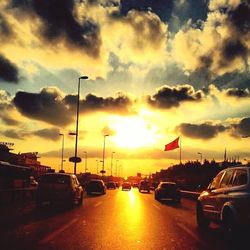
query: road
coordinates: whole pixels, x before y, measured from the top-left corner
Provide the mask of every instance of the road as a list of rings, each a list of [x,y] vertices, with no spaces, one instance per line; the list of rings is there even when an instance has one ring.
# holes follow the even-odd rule
[[[178,249],[182,250],[197,249],[249,249],[248,239],[243,235],[236,239],[230,239],[226,236],[221,228],[212,224],[209,230],[205,232],[199,232],[196,226],[195,215],[195,202],[187,199],[182,199],[181,204],[177,204],[170,201],[160,202],[154,200],[153,191],[149,194],[145,193],[139,193],[138,189],[133,189],[130,191],[123,191],[119,190],[107,190],[107,194],[102,196],[86,196],[82,206],[71,209],[65,208],[46,206],[41,210],[37,210],[34,206],[30,211],[29,215],[17,225],[7,224],[1,225],[0,238],[0,250],[17,249],[39,249],[78,250],[82,249],[86,250],[90,249],[115,250],[151,249],[170,250]]]

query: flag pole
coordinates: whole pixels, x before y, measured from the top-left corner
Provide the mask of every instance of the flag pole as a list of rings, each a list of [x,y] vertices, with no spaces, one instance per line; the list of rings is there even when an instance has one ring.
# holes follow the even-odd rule
[[[182,155],[181,142],[181,136],[179,137],[180,139],[180,166],[181,164],[181,155],[182,157],[181,153]]]

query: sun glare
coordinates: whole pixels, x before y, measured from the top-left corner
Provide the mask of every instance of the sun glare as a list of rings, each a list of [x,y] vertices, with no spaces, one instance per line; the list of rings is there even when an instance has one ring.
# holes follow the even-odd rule
[[[112,129],[115,131],[114,140],[117,145],[117,146],[125,148],[137,148],[151,145],[155,143],[156,139],[156,130],[153,126],[148,124],[143,118],[139,117],[133,117],[131,118],[120,118],[114,119],[116,120],[112,122]]]

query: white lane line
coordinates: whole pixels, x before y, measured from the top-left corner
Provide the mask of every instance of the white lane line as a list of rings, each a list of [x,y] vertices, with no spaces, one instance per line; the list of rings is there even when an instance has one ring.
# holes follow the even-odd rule
[[[155,204],[152,204],[153,206],[159,210],[162,209],[160,207]]]
[[[208,248],[207,244],[196,235],[191,231],[188,227],[181,223],[177,223],[177,225],[187,233],[204,247],[208,249]]]
[[[97,203],[93,206],[95,207],[99,206],[104,202],[101,201]]]
[[[74,219],[72,220],[66,224],[61,227],[57,230],[53,232],[46,237],[44,238],[40,241],[39,242],[40,245],[46,244],[47,243],[54,239],[56,237],[68,228],[73,224],[78,221],[76,220],[78,219]]]

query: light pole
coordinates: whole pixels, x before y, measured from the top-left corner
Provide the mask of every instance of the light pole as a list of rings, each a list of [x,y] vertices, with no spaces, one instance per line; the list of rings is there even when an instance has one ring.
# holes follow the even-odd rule
[[[85,174],[87,171],[87,152],[86,151],[82,152],[85,154]]]
[[[104,167],[105,152],[105,138],[110,135],[107,134],[105,135],[104,136],[103,150],[103,154],[102,167],[102,176],[103,176],[105,172]]]
[[[116,163],[116,176],[118,176],[118,166],[117,165],[119,160],[117,158]]]
[[[113,173],[113,156],[115,153],[116,152],[112,152],[111,157],[111,177]]]
[[[199,154],[201,158],[201,165],[202,163],[202,153],[198,152],[197,154]]]
[[[77,158],[77,154],[78,138],[78,128],[79,112],[79,107],[80,91],[80,80],[82,79],[84,80],[89,78],[86,76],[82,76],[78,78],[78,88],[77,103],[76,120],[76,125],[75,142],[75,148],[74,169],[74,174],[76,174],[76,170]]]
[[[61,170],[63,170],[64,155],[64,135],[65,134],[61,133],[58,135],[62,136],[62,145],[61,160]]]

